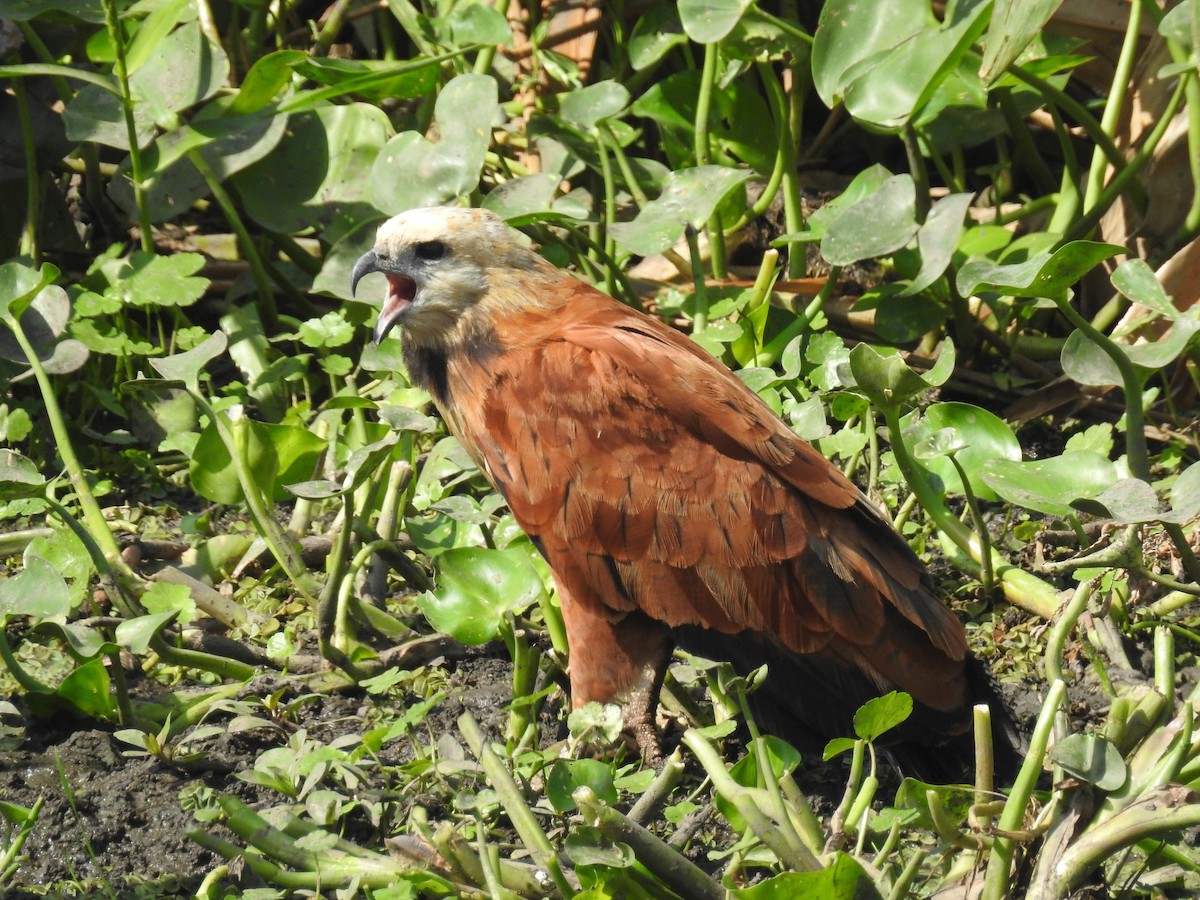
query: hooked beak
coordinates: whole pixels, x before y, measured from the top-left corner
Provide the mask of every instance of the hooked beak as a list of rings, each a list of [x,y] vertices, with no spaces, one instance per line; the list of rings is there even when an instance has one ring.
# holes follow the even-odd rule
[[[375,251],[371,250],[358,259],[352,271],[351,290],[353,296],[360,280],[368,274],[379,272],[386,276],[388,283],[388,291],[373,331],[373,339],[376,344],[380,343],[396,325],[405,311],[412,305],[416,291],[416,284],[413,279],[382,267]]]

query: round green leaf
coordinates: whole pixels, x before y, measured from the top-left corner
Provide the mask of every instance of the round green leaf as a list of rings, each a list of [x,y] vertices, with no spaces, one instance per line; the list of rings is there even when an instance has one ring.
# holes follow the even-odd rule
[[[110,692],[110,680],[102,657],[96,657],[78,667],[65,677],[55,692],[57,696],[67,701],[85,716],[100,718],[114,718],[117,712],[115,701]]]
[[[633,221],[613,224],[609,232],[617,243],[636,254],[646,256],[663,252],[675,244],[683,235],[686,225],[698,229],[707,222],[717,207],[732,191],[750,178],[752,172],[717,166],[703,166],[671,172],[660,196],[644,206]]]
[[[1114,286],[1127,298],[1148,308],[1162,316],[1171,319],[1178,319],[1180,314],[1163,289],[1154,271],[1144,260],[1133,258],[1120,264],[1113,273],[1111,280]]]
[[[1075,451],[1047,459],[1032,461],[994,460],[984,465],[980,475],[983,481],[1003,499],[1028,509],[1056,516],[1069,516],[1075,513],[1071,503],[1081,498],[1096,498],[1117,480],[1116,466],[1106,458],[1090,451]]]
[[[312,474],[317,457],[327,448],[326,442],[312,432],[299,426],[246,421],[249,437],[246,464],[258,487],[276,502],[289,496],[286,485],[300,483]],[[218,503],[235,504],[243,500],[242,487],[228,450],[216,427],[211,422],[201,434],[190,461],[189,471],[194,489],[208,499]]]
[[[437,205],[474,191],[478,184],[498,107],[498,87],[491,75],[465,74],[454,78],[439,93],[435,102],[434,117],[438,138],[435,143],[417,132],[406,132],[393,137],[376,156],[366,182],[370,187],[370,201],[390,216],[410,208]]]
[[[16,574],[0,582],[0,623],[9,615],[27,615],[37,620],[66,615],[70,608],[70,593],[64,579],[48,562],[37,556],[27,553],[24,568]]]
[[[562,814],[576,809],[576,803],[572,795],[580,787],[585,786],[590,788],[600,800],[611,806],[617,804],[618,798],[610,765],[594,759],[577,759],[573,760],[558,760],[551,766],[546,783],[546,795],[556,810]]]
[[[906,246],[919,229],[916,219],[914,184],[910,175],[902,174],[891,177],[876,191],[852,206],[828,224],[821,246],[822,256],[833,265],[847,265],[862,260],[889,254]]]
[[[485,643],[497,635],[507,614],[527,609],[543,595],[544,585],[525,548],[498,550],[487,548],[454,548],[438,556],[437,593],[427,592],[417,600],[418,606],[435,629],[469,645]]]
[[[842,99],[853,79],[847,74],[860,62],[897,46],[921,30],[938,26],[929,4],[920,0],[829,0],[822,7],[812,53],[813,84],[826,107],[834,108]]]
[[[629,103],[630,97],[629,90],[619,83],[611,80],[607,80],[592,84],[560,96],[560,115],[567,121],[585,131],[589,131],[603,120],[620,114]]]
[[[1006,423],[995,415],[974,405],[957,402],[932,404],[922,417],[912,412],[901,420],[905,441],[911,445],[928,439],[941,430],[951,429],[962,447],[956,451],[956,457],[967,474],[971,491],[982,500],[995,501],[997,496],[980,475],[982,467],[990,461],[1000,459],[1019,461],[1022,457],[1020,443]],[[963,494],[963,485],[956,468],[943,452],[940,459],[935,455],[921,459],[922,466],[940,478],[948,494]]]
[[[872,743],[888,731],[898,726],[908,719],[913,709],[912,696],[901,691],[892,691],[887,694],[867,701],[854,714],[854,729],[858,738]]]
[[[1056,742],[1051,752],[1052,760],[1073,776],[1094,785],[1102,791],[1111,792],[1120,788],[1126,782],[1128,770],[1119,750],[1110,742],[1096,735],[1076,733]]]
[[[1014,297],[1053,298],[1060,296],[1099,263],[1115,255],[1127,253],[1126,248],[1114,245],[1084,241],[1073,241],[1052,252],[1036,253],[1024,261],[1013,263],[998,263],[990,259],[977,257],[969,259],[960,269],[957,278],[957,289],[962,296],[970,296],[983,290]]]
[[[79,661],[85,661],[95,657],[102,653],[109,653],[118,649],[117,645],[106,640],[102,634],[92,628],[75,623],[64,623],[53,621],[42,621],[34,628],[35,632],[52,636],[64,642],[72,655]]]
[[[742,15],[751,4],[748,0],[679,0],[678,7],[680,19],[684,30],[689,38],[701,44],[714,43],[724,38],[737,24]]]
[[[339,239],[350,221],[355,224],[375,214],[378,186],[371,177],[365,177],[392,132],[391,123],[379,108],[360,103],[326,106],[290,116],[287,132],[266,157],[234,174],[231,180],[244,204],[247,215],[264,228],[289,235],[315,227],[331,242]],[[412,171],[402,175],[413,179]]]
[[[34,462],[16,451],[8,449],[0,449],[0,502],[20,498],[38,496],[44,493],[46,484],[45,479]]]

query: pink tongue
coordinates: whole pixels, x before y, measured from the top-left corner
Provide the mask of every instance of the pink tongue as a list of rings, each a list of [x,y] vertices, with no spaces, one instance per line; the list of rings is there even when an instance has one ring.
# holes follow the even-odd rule
[[[388,283],[389,289],[382,308],[382,315],[389,318],[400,313],[412,304],[416,286],[414,281],[409,278],[394,276],[388,276]]]

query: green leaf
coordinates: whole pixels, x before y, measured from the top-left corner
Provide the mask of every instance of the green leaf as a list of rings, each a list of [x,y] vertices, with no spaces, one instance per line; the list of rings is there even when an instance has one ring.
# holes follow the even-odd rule
[[[702,228],[718,206],[733,190],[746,182],[753,174],[748,171],[740,171],[718,166],[703,166],[671,172],[660,196],[645,205],[633,221],[613,224],[609,232],[616,242],[633,253],[644,256],[654,255],[670,248],[683,236],[685,227]]]
[[[1159,315],[1175,321],[1180,317],[1180,313],[1164,290],[1153,270],[1144,260],[1133,258],[1121,263],[1113,273],[1111,279],[1114,287],[1130,300],[1146,307]]]
[[[154,581],[139,600],[148,613],[155,614],[173,613],[178,615],[178,621],[183,625],[196,619],[197,608],[190,591],[186,586],[162,581]]]
[[[957,443],[956,458],[966,473],[972,493],[981,500],[996,501],[998,497],[980,476],[980,470],[988,461],[996,459],[1022,460],[1022,453],[1019,441],[1005,422],[990,412],[974,405],[956,402],[932,404],[919,419],[915,411],[901,420],[905,443],[911,446],[927,439],[942,430],[952,430]],[[920,459],[922,466],[940,478],[946,493],[962,495],[963,486],[957,470],[950,460],[933,455]]]
[[[117,712],[116,703],[110,692],[110,681],[103,657],[96,657],[78,667],[66,676],[55,691],[56,695],[69,703],[77,710],[85,716],[107,719],[115,719]]]
[[[857,62],[841,74],[845,82],[844,101],[846,108],[856,120],[875,128],[890,131],[898,130],[930,106],[937,108],[966,100],[982,107],[986,102],[981,84],[976,91],[964,79],[976,80],[973,69],[960,66],[974,41],[986,26],[990,0],[966,0],[947,8],[946,20],[925,27]],[[939,95],[940,88],[957,69],[960,80],[950,86],[950,96]],[[966,98],[962,96],[962,87],[967,87]]]
[[[19,319],[34,301],[43,289],[57,279],[60,273],[56,267],[44,262],[40,269],[36,270],[29,266],[15,261],[8,261],[0,265],[0,319],[10,326]]]
[[[416,600],[418,606],[435,629],[469,645],[481,644],[497,636],[507,614],[524,610],[537,601],[544,592],[544,584],[525,547],[503,550],[480,548],[458,548],[448,550],[437,558],[437,593],[428,592]]]
[[[777,780],[795,771],[801,763],[801,755],[792,745],[781,739],[770,735],[764,735],[760,740],[770,762],[771,768]],[[762,782],[759,769],[758,754],[755,747],[747,747],[747,753],[731,768],[729,773],[736,783],[744,787],[759,788]],[[714,795],[714,805],[730,824],[733,829],[740,834],[746,830],[746,823],[734,804],[721,795]]]
[[[192,619],[195,614],[195,605],[190,596],[180,597],[179,593],[188,594],[187,588],[180,585],[171,585],[157,581],[142,599],[144,603],[154,589],[159,587],[176,589],[169,592],[172,596],[166,600],[152,598],[146,608],[168,606],[172,606],[162,611],[121,622],[113,633],[117,643],[123,646],[136,655],[145,653],[152,638],[179,615],[181,609],[185,609],[190,605]]]
[[[70,593],[62,576],[46,561],[37,556],[27,554],[24,568],[16,574],[0,582],[0,624],[9,615],[26,615],[38,620],[66,615],[70,609]]]
[[[1170,501],[1173,512],[1181,521],[1185,522],[1200,514],[1200,463],[1194,463],[1181,473],[1171,487],[1170,492]]]
[[[1115,362],[1103,349],[1077,329],[1065,340],[1061,353],[1061,361],[1064,373],[1073,380],[1081,384],[1097,386],[1123,385],[1123,378]],[[1192,342],[1200,328],[1200,320],[1189,318],[1178,318],[1164,336],[1156,340],[1129,345],[1113,343],[1138,369],[1143,379],[1173,362]]]
[[[1076,733],[1056,742],[1051,752],[1052,760],[1070,774],[1106,792],[1115,791],[1125,784],[1128,772],[1125,762],[1117,748],[1110,742],[1096,735]]]
[[[376,214],[374,204],[381,194],[371,177],[365,177],[393,130],[383,111],[361,102],[322,107],[290,116],[286,133],[268,155],[233,175],[231,181],[243,203],[247,215],[265,229],[291,235],[313,227],[322,233],[322,238],[333,243],[364,219]]]
[[[991,84],[1003,75],[1031,42],[1040,34],[1043,28],[1061,4],[1061,0],[996,0],[989,27],[984,43],[984,53],[979,72],[986,83]]]
[[[159,359],[149,359],[149,363],[165,380],[182,382],[192,394],[199,394],[199,375],[206,365],[224,353],[228,345],[228,340],[223,332],[217,331],[200,344],[190,350]]]
[[[312,474],[317,458],[328,447],[325,441],[307,429],[296,425],[272,424],[248,420],[249,443],[246,464],[259,487],[275,502],[289,497],[285,485],[301,483]],[[217,503],[236,504],[243,500],[242,488],[230,454],[215,425],[210,423],[201,434],[190,463],[190,474],[193,486],[200,495]]]
[[[920,271],[902,291],[903,296],[916,295],[931,285],[947,270],[964,230],[964,218],[974,195],[963,193],[947,195],[937,201],[917,233],[917,240],[921,261]]]
[[[577,788],[585,786],[591,788],[599,799],[610,806],[615,806],[618,801],[618,794],[614,784],[613,773],[610,765],[595,759],[557,760],[551,767],[546,782],[546,795],[555,809],[560,813],[567,813],[577,808],[572,795]]]
[[[72,656],[81,662],[91,659],[102,653],[109,653],[117,650],[117,645],[107,641],[101,633],[90,627],[76,623],[63,623],[55,621],[42,621],[35,626],[34,631],[39,634],[49,635],[64,642]]]
[[[872,403],[881,409],[890,409],[930,388],[939,386],[949,378],[953,371],[956,356],[953,343],[947,338],[933,368],[921,375],[908,367],[897,353],[883,355],[874,348],[864,343],[853,348],[849,355],[850,372],[856,385]]]
[[[370,186],[370,200],[389,216],[411,208],[438,205],[470,193],[477,188],[498,108],[498,87],[491,75],[465,74],[454,78],[438,93],[434,108],[434,127],[439,138],[433,142],[414,130],[393,137],[376,156],[367,182]]]
[[[229,114],[236,116],[247,115],[258,111],[269,104],[283,88],[292,81],[293,65],[307,58],[307,54],[300,50],[285,49],[272,52],[258,58],[243,78],[237,94],[229,108]]]
[[[813,84],[825,105],[832,109],[840,103],[853,78],[848,75],[856,65],[884,51],[889,51],[924,29],[936,28],[938,24],[932,13],[929,3],[922,0],[829,0],[822,7],[813,45],[812,58]]]
[[[1084,241],[1073,241],[1054,251],[1036,254],[1019,263],[998,263],[986,258],[970,258],[960,269],[957,278],[957,289],[963,297],[986,291],[1014,297],[1057,298],[1099,263],[1115,255],[1127,253],[1127,249],[1115,245]]]
[[[655,64],[674,48],[687,43],[676,4],[659,3],[651,5],[644,15],[637,21],[628,42],[629,63],[635,71],[641,71]]]
[[[903,691],[892,691],[887,694],[867,701],[854,714],[854,730],[859,739],[870,742],[874,742],[885,733],[901,724],[909,718],[913,709],[912,697]]]
[[[6,502],[14,499],[44,495],[46,487],[45,479],[34,462],[16,451],[0,448],[0,501]]]
[[[822,256],[832,265],[847,265],[862,260],[889,254],[906,246],[919,229],[916,219],[914,184],[910,175],[902,174],[891,177],[876,191],[856,203],[828,224],[821,245]]]
[[[723,39],[737,24],[743,14],[751,4],[749,0],[679,0],[678,5],[679,16],[684,30],[688,37],[700,44],[714,43]]]
[[[744,900],[876,900],[883,897],[873,879],[856,859],[838,850],[830,864],[821,870],[810,872],[786,872],[767,879],[751,887],[729,892],[731,896]]]
[[[1162,507],[1158,496],[1150,484],[1140,479],[1127,478],[1117,481],[1094,498],[1085,498],[1073,502],[1072,506],[1085,512],[1113,519],[1121,524],[1136,524],[1152,522],[1171,518]]]
[[[608,79],[567,93],[560,96],[560,114],[564,120],[585,131],[591,131],[601,121],[619,115],[630,102],[629,90],[619,83]]]
[[[1071,452],[1055,457],[1033,461],[994,460],[985,465],[980,473],[981,479],[1003,499],[1029,509],[1049,515],[1065,517],[1073,514],[1072,502],[1082,498],[1096,498],[1117,480],[1116,467],[1107,458],[1091,452]]]

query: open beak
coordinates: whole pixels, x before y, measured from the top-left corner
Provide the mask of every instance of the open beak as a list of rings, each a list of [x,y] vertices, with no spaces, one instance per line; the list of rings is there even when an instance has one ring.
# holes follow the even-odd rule
[[[360,280],[368,274],[379,272],[386,276],[388,284],[388,291],[373,331],[373,338],[376,344],[380,343],[397,324],[405,311],[412,305],[416,291],[416,284],[412,278],[393,272],[381,267],[377,254],[372,250],[364,254],[356,263],[352,273],[351,288],[353,296]]]

